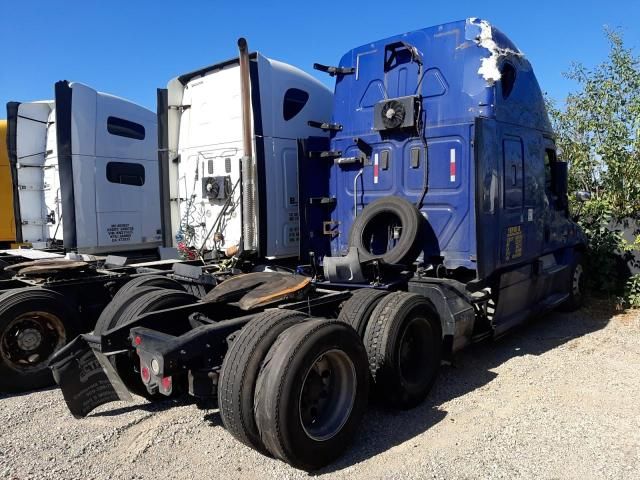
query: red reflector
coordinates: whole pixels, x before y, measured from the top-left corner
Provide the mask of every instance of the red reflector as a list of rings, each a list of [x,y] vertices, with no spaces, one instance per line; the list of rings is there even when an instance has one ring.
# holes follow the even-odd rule
[[[163,377],[161,380],[161,385],[163,390],[168,392],[169,391],[171,390],[172,386],[172,377],[170,376],[168,377]]]
[[[451,183],[456,181],[456,150],[451,148],[450,153],[450,179]]]
[[[374,167],[373,171],[374,179],[374,184],[377,184],[379,181],[379,157],[377,153],[374,156]]]
[[[136,336],[134,340],[135,345],[137,346],[141,344],[142,342],[142,340],[140,336]]]
[[[150,380],[150,372],[148,367],[144,366],[142,366],[141,371],[141,375],[142,379],[145,384],[149,382]]]

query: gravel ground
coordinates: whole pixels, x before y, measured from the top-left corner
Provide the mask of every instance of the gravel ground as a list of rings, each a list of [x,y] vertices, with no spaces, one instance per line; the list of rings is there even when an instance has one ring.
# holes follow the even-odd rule
[[[439,478],[640,478],[640,311],[615,315],[601,306],[569,315],[552,314],[497,342],[478,345],[456,356],[453,366],[445,367],[428,400],[418,408],[404,412],[390,412],[371,406],[354,444],[337,463],[312,475],[324,478],[374,479]],[[104,406],[85,420],[75,420],[68,412],[59,391],[54,389],[18,396],[0,396],[0,479],[56,479],[261,478],[304,478],[310,475],[263,456],[239,444],[222,427],[217,410],[201,410],[188,400],[151,405],[139,398],[133,403],[116,403]]]

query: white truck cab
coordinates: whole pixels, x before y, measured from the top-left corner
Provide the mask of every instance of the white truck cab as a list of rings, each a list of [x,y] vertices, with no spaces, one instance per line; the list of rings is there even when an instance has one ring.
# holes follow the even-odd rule
[[[150,249],[161,245],[162,237],[160,217],[156,117],[153,112],[124,99],[100,92],[80,83],[62,81],[55,84],[55,100],[7,104],[9,157],[14,170],[13,188],[18,193],[14,211],[18,228],[17,241],[40,249],[58,246],[81,253],[94,254]]]
[[[308,126],[309,121],[331,121],[333,94],[323,84],[299,69],[253,52],[249,57],[251,117],[251,133],[253,144],[253,169],[250,182],[242,164],[244,156],[240,58],[233,59],[171,79],[166,90],[158,90],[158,113],[160,133],[161,169],[165,170],[165,198],[170,207],[164,216],[167,245],[184,242],[187,246],[214,251],[223,251],[237,247],[256,252],[263,258],[272,259],[298,256],[300,235],[297,174],[298,138],[329,136],[324,131]],[[254,212],[251,218],[244,218],[247,211]]]

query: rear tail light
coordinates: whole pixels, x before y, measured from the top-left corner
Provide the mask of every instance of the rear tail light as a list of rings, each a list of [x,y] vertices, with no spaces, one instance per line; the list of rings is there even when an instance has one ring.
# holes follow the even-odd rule
[[[173,377],[169,376],[168,377],[164,377],[161,379],[160,386],[160,392],[166,395],[168,395],[172,393],[172,378]]]
[[[144,384],[148,384],[150,382],[151,376],[150,370],[149,370],[148,366],[141,361],[140,375]]]

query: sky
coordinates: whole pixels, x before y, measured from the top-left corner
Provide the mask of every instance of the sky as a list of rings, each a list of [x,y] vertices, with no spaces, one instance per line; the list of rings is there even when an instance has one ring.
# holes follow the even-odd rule
[[[237,38],[245,36],[251,50],[296,66],[312,74],[333,89],[333,80],[325,74],[312,70],[313,62],[335,65],[344,53],[354,47],[399,33],[470,17],[487,19],[507,34],[528,57],[533,65],[543,90],[560,102],[576,86],[562,75],[575,60],[591,67],[604,60],[608,50],[602,28],[606,26],[620,29],[627,45],[640,55],[640,0],[543,0],[531,1],[477,0],[437,1],[416,0],[268,1],[244,1],[86,0],[0,0],[0,44],[3,50],[3,60],[0,67],[0,106],[9,101],[29,101],[53,98],[53,84],[59,80],[80,81],[98,90],[126,98],[155,111],[156,88],[163,87],[175,76],[237,56]]]

